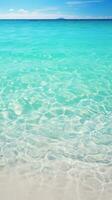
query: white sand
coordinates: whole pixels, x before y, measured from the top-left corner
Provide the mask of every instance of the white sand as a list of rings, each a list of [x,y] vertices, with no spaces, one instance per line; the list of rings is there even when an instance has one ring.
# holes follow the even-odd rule
[[[5,172],[0,173],[0,200],[112,200],[112,169],[111,167],[107,167],[101,166],[100,168],[94,167],[89,167],[81,165],[81,164],[76,166],[76,167],[69,171],[69,169],[65,174],[64,168],[68,169],[66,165],[65,163],[61,164],[61,170],[56,174],[50,174],[44,171],[40,173],[34,173],[30,171],[27,171],[27,173],[21,171],[21,174],[17,169],[13,171],[12,170]],[[57,163],[57,167],[60,168],[59,163]]]

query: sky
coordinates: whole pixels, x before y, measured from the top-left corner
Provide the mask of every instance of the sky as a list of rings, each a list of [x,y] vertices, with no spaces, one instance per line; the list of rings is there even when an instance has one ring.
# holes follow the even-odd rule
[[[97,18],[99,19],[104,18],[108,19],[112,18],[112,0],[0,0],[0,19],[48,19],[65,18],[72,19],[70,18],[77,19],[82,19],[80,18],[86,19],[93,18],[91,19]]]

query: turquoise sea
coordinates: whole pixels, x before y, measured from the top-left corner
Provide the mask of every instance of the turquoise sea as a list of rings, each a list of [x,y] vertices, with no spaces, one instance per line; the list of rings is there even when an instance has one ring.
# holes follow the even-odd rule
[[[99,180],[100,185],[111,184],[112,180],[112,87],[112,20],[30,20],[1,20],[0,23],[0,174],[16,173],[28,176],[33,176],[40,175],[44,177],[47,174],[52,177],[57,177],[61,175],[65,176],[71,180],[77,177],[85,184],[88,177],[87,172],[94,176],[91,180]],[[109,169],[108,181],[105,170]],[[93,183],[92,188],[97,187]],[[92,199],[90,194],[89,200]],[[70,196],[67,200],[71,200]]]

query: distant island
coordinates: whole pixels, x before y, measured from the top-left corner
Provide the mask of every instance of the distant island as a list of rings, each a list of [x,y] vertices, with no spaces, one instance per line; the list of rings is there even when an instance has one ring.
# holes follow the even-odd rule
[[[56,18],[56,20],[67,20],[64,18]]]

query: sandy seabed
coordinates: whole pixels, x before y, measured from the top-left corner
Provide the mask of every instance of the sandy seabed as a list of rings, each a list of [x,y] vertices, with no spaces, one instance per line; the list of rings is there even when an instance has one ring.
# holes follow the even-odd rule
[[[112,167],[108,166],[101,165],[101,166],[97,165],[93,166],[93,164],[89,165],[85,163],[78,162],[74,163],[72,167],[69,166],[71,165],[64,162],[58,162],[58,161],[53,164],[56,168],[56,173],[52,173],[46,168],[41,172],[37,172],[21,167],[13,169],[7,169],[0,172],[0,200],[112,200]]]

